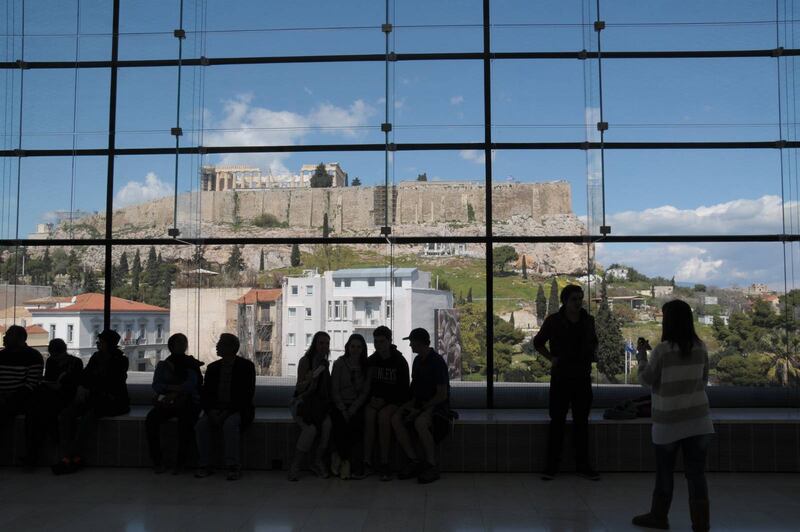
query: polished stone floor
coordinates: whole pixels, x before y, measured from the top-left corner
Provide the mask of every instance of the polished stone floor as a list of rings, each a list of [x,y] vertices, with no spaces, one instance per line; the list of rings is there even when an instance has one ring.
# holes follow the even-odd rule
[[[653,477],[648,474],[606,474],[600,482],[592,482],[566,474],[552,482],[542,482],[537,476],[526,474],[446,474],[439,482],[425,486],[409,481],[380,482],[375,476],[361,481],[321,480],[306,476],[297,483],[288,483],[282,473],[247,472],[239,482],[227,482],[221,474],[199,480],[187,476],[155,475],[144,469],[90,469],[69,477],[54,477],[44,470],[28,473],[18,469],[0,469],[0,531],[182,531],[290,531],[294,530],[379,531],[514,531],[543,530],[564,531],[603,530],[612,531],[639,530],[629,524],[630,517],[647,506]],[[712,497],[712,530],[800,531],[800,474],[720,474],[709,474]],[[684,479],[676,474],[676,500],[670,516],[673,530],[690,530]]]

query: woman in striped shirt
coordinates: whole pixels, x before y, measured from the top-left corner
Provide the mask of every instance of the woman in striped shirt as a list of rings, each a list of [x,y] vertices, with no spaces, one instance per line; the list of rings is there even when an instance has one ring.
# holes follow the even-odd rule
[[[640,338],[637,346],[638,374],[640,382],[651,387],[652,405],[652,434],[656,458],[656,484],[652,497],[651,512],[634,517],[633,524],[650,528],[669,529],[668,514],[673,492],[673,472],[678,449],[682,450],[689,495],[691,521],[694,532],[709,530],[709,506],[705,467],[708,449],[714,429],[710,416],[709,405],[705,389],[708,378],[708,356],[706,348],[695,332],[692,310],[686,302],[674,299],[662,307],[663,316],[661,342],[652,351],[648,361],[646,340]]]

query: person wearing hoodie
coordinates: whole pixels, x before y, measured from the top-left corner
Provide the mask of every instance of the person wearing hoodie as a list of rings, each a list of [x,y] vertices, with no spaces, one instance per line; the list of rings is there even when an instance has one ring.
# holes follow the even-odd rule
[[[173,473],[178,474],[185,464],[194,435],[194,426],[200,414],[200,393],[203,379],[200,370],[203,363],[187,354],[188,340],[185,335],[179,333],[171,336],[168,341],[169,356],[157,365],[153,376],[154,406],[147,415],[145,424],[150,454],[154,471],[158,474],[166,472],[160,442],[160,426],[171,418],[177,418],[178,430],[178,444]]]
[[[376,351],[368,359],[368,377],[370,392],[370,397],[365,407],[364,454],[365,468],[368,473],[372,469],[373,449],[376,427],[379,435],[380,462],[379,471],[382,480],[387,481],[392,479],[392,472],[389,465],[389,457],[392,434],[392,419],[398,408],[408,400],[410,391],[409,366],[404,357],[391,342],[392,332],[387,326],[379,326],[373,332],[373,341]]]
[[[81,372],[74,401],[62,411],[59,417],[59,433],[63,448],[63,459],[52,467],[54,474],[74,473],[84,465],[83,454],[89,434],[96,429],[98,419],[127,414],[130,410],[130,403],[126,384],[129,360],[118,347],[120,336],[115,330],[105,329],[97,336],[97,345],[98,349],[91,357],[85,368]]]
[[[563,445],[565,423],[568,410],[572,408],[576,470],[579,475],[592,480],[599,480],[599,476],[590,463],[588,448],[588,420],[593,398],[591,380],[591,364],[596,361],[598,342],[594,320],[583,307],[584,292],[580,286],[572,284],[566,286],[560,293],[561,306],[559,311],[547,317],[533,340],[535,350],[551,362],[551,377],[549,393],[549,404],[550,426],[546,468],[542,475],[542,480],[553,480],[557,474]]]

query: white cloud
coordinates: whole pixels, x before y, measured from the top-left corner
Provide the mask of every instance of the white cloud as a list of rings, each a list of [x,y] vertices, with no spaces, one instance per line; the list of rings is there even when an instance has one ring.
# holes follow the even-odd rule
[[[241,94],[233,99],[223,101],[223,116],[216,121],[213,116],[209,116],[207,122],[212,130],[205,136],[205,145],[213,146],[295,145],[317,128],[322,128],[323,133],[353,138],[360,134],[356,126],[369,125],[376,111],[372,106],[359,99],[347,107],[341,107],[328,103],[321,103],[306,114],[275,110],[252,105],[253,94]],[[232,154],[223,156],[219,164],[248,164],[276,174],[282,174],[290,172],[283,163],[290,154],[272,153],[263,154]]]
[[[458,155],[463,159],[467,161],[473,162],[476,164],[485,164],[485,152],[482,150],[461,150]],[[492,161],[496,160],[496,152],[492,150]]]
[[[455,95],[457,96],[452,96],[450,99],[450,104],[453,105],[459,105],[463,103],[464,103],[464,97],[460,95]]]
[[[118,208],[141,203],[168,196],[173,195],[173,188],[165,182],[160,180],[155,173],[150,172],[145,176],[144,181],[130,181],[121,189],[117,193],[114,200],[114,207]]]
[[[667,205],[638,211],[627,211],[611,214],[608,218],[615,234],[729,234],[744,233],[748,234],[767,233],[775,234],[781,231],[781,197],[772,195],[766,195],[756,199],[742,199],[691,209],[679,209],[671,205]],[[787,203],[787,211],[794,206]]]

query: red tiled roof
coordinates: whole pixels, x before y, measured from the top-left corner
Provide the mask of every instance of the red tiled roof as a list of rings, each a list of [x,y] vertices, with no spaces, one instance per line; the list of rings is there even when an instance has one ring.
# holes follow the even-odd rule
[[[42,313],[61,312],[102,312],[104,308],[104,298],[103,294],[95,293],[86,293],[75,296],[75,303],[61,308],[45,309],[31,309],[32,314]],[[169,309],[116,297],[111,296],[111,312],[159,312],[168,313]]]
[[[28,334],[47,334],[47,332],[44,328],[39,325],[32,325],[24,328]],[[8,328],[4,325],[0,325],[0,333],[4,333]]]
[[[276,301],[280,298],[282,291],[281,289],[252,289],[237,300],[237,304],[254,304],[257,302],[272,302]]]

